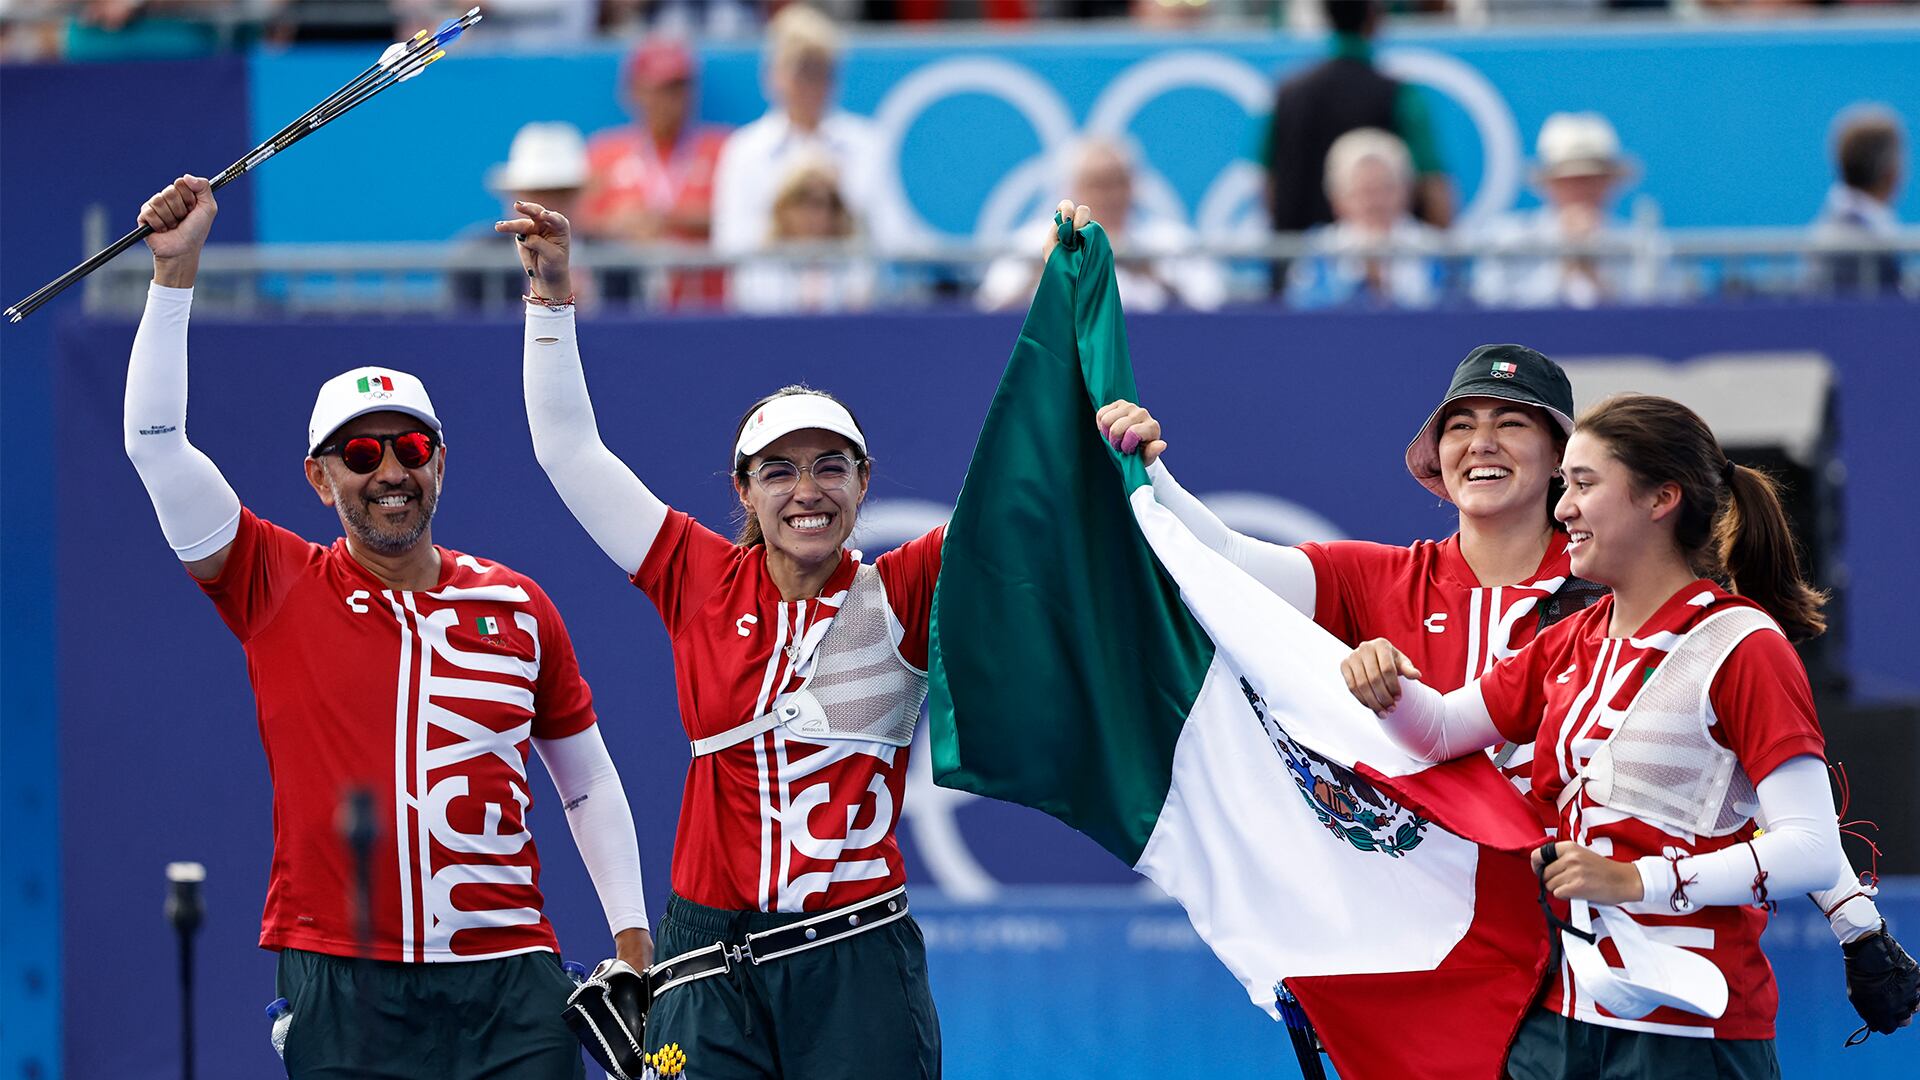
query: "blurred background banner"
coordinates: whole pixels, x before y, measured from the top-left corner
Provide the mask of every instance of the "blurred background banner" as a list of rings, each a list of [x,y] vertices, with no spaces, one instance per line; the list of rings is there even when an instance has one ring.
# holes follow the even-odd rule
[[[1609,117],[1644,170],[1637,190],[1655,198],[1667,226],[1799,226],[1814,218],[1831,172],[1825,147],[1834,114],[1855,101],[1920,102],[1920,26],[1894,22],[1711,30],[1585,27],[1571,35],[1512,30],[1488,35],[1391,31],[1377,43],[1381,68],[1428,91],[1443,160],[1458,185],[1464,225],[1539,200],[1529,184],[1535,131],[1557,109],[1594,110]],[[1323,58],[1320,42],[1275,34],[1151,36],[1117,29],[1022,35],[909,35],[850,43],[843,60],[841,100],[847,111],[874,118],[884,149],[875,228],[905,229],[908,238],[999,240],[1056,201],[1067,167],[1058,157],[1078,135],[1127,135],[1145,151],[1139,210],[1216,235],[1258,225],[1261,142],[1276,80]],[[483,55],[480,36],[410,91],[406,107],[385,101],[328,136],[326,147],[302,148],[257,177],[260,239],[285,242],[441,240],[496,216],[497,203],[478,180],[522,123],[557,119],[550,102],[568,102],[566,118],[588,132],[625,122],[617,87],[622,50],[601,44],[554,54]],[[363,66],[358,52],[330,47],[251,59],[253,141],[268,136],[316,94]],[[758,45],[703,45],[697,115],[730,126],[752,121],[767,108]],[[358,195],[394,213],[343,215],[313,213],[349,174]],[[1908,185],[1899,217],[1920,218],[1920,185]]]
[[[1284,541],[1344,535],[1399,542],[1448,532],[1453,516],[1406,476],[1399,448],[1431,407],[1455,358],[1489,337],[1526,341],[1567,362],[1579,387],[1585,358],[1635,358],[1670,376],[1734,361],[1755,381],[1781,369],[1830,373],[1848,472],[1843,560],[1853,581],[1842,627],[1861,694],[1822,703],[1833,756],[1849,765],[1858,813],[1882,822],[1883,872],[1914,872],[1920,829],[1912,783],[1920,715],[1865,699],[1914,699],[1911,528],[1888,528],[1885,493],[1902,489],[1912,454],[1910,370],[1886,360],[1920,339],[1920,310],[1895,302],[1508,315],[1230,313],[1136,317],[1130,326],[1142,394],[1166,426],[1178,475],[1242,530]],[[170,941],[144,929],[163,862],[187,852],[209,867],[200,1006],[209,1058],[271,1065],[260,1008],[272,997],[272,956],[253,946],[271,848],[267,777],[242,655],[149,521],[138,479],[117,451],[130,322],[66,318],[54,367],[55,527],[66,1013],[74,1017],[128,985],[163,987],[172,973]],[[344,319],[253,322],[200,318],[193,327],[192,435],[257,513],[323,542],[339,530],[301,478],[304,424],[316,382],[352,363],[390,363],[423,377],[446,424],[450,460],[435,539],[534,574],[565,616],[636,812],[654,912],[662,906],[687,750],[676,716],[670,653],[654,610],[573,522],[532,458],[520,392],[521,327],[513,320]],[[1035,813],[931,787],[920,747],[900,833],[916,895],[946,903],[929,921],[931,960],[953,1076],[1003,1076],[1007,1055],[1044,1076],[1127,1076],[1131,1057],[1182,1046],[1226,1075],[1285,1073],[1284,1034],[1248,1007],[1232,979],[1139,879],[1080,836]],[[873,554],[944,519],[962,480],[976,431],[1019,323],[1012,317],[947,313],[830,319],[603,319],[584,325],[583,350],[606,441],[666,499],[718,528],[732,520],[726,443],[739,410],[770,389],[799,379],[842,395],[864,420],[878,467],[856,544]],[[1780,983],[1808,1007],[1781,1026],[1782,1056],[1828,1063],[1849,1026],[1836,949],[1808,930],[1819,916],[1798,898],[1782,904],[1807,972]],[[545,780],[534,781],[532,823],[544,857],[543,886],[564,950],[589,963],[608,949],[604,920]],[[155,1023],[96,1040],[74,1026],[66,1045],[71,1076],[157,1076],[172,1053],[171,1026]],[[1717,391],[1695,405],[1725,409]]]

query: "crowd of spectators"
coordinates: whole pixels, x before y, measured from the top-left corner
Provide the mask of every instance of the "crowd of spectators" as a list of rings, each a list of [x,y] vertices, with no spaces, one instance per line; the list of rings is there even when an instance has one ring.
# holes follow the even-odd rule
[[[90,59],[195,55],[260,42],[277,44],[394,39],[473,4],[473,0],[0,0],[0,54],[10,58]],[[971,23],[1011,26],[1084,20],[1127,21],[1142,27],[1169,30],[1259,26],[1314,30],[1324,25],[1317,4],[1308,0],[812,0],[835,21],[875,25]],[[757,33],[793,0],[487,0],[490,31],[526,43],[584,42],[592,38],[658,32],[713,38],[745,38]],[[1479,26],[1503,22],[1577,21],[1618,17],[1752,17],[1802,12],[1812,8],[1917,6],[1920,0],[1391,0],[1394,14]]]
[[[496,34],[565,39],[616,29],[639,33],[619,72],[629,121],[589,137],[561,118],[525,125],[485,182],[506,207],[521,199],[563,211],[575,222],[576,253],[643,248],[663,258],[582,276],[580,302],[776,313],[862,310],[893,288],[902,227],[876,217],[881,170],[872,123],[836,103],[843,42],[836,19],[1148,15],[1156,1],[897,0],[896,4],[730,0],[487,0],[488,28]],[[1129,140],[1085,139],[1059,153],[1049,193],[1089,205],[1113,241],[1121,296],[1130,310],[1214,310],[1228,301],[1231,282],[1271,271],[1271,296],[1297,308],[1422,308],[1463,302],[1495,307],[1592,306],[1674,299],[1677,279],[1648,197],[1638,197],[1630,221],[1620,206],[1641,172],[1608,118],[1596,112],[1554,112],[1536,131],[1530,181],[1539,205],[1468,225],[1456,222],[1458,194],[1440,153],[1428,93],[1377,67],[1371,41],[1387,11],[1448,6],[1379,0],[1302,1],[1278,10],[1320,12],[1330,32],[1328,55],[1281,80],[1259,142],[1268,221],[1277,235],[1301,238],[1294,257],[1248,263],[1195,254],[1201,240],[1184,224],[1141,211],[1144,156]],[[1837,120],[1833,148],[1837,178],[1811,234],[1821,245],[1856,246],[1898,233],[1893,206],[1905,176],[1906,136],[1897,113],[1872,107]],[[267,36],[295,40],[427,24],[473,0],[248,0]],[[699,61],[688,40],[744,28],[763,32],[764,115],[732,131],[698,121]],[[1024,308],[1039,278],[1040,265],[1024,246],[975,272],[960,271],[943,284],[989,311]],[[1808,284],[1831,292],[1899,289],[1905,268],[1894,254],[1853,252],[1809,259]],[[184,23],[213,6],[196,0],[89,0],[71,5],[71,24],[105,28]],[[475,252],[449,279],[461,304],[493,306],[523,289],[515,273],[479,270],[492,233],[479,226],[458,241]],[[0,0],[0,24],[39,1]]]

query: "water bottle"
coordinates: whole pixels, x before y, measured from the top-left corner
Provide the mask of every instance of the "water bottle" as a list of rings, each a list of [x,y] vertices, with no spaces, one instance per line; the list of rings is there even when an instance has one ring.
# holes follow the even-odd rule
[[[286,1044],[293,1018],[293,1014],[288,1000],[283,997],[276,999],[267,1006],[265,1012],[271,1023],[270,1034],[270,1042],[277,1055],[284,1061]]]

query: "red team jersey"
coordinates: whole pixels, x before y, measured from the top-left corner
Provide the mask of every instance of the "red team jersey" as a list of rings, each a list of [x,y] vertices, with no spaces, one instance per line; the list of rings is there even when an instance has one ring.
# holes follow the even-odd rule
[[[1565,534],[1555,530],[1539,566],[1525,582],[1510,586],[1483,587],[1461,552],[1458,534],[1440,542],[1419,541],[1405,548],[1360,541],[1303,544],[1299,547],[1313,563],[1316,583],[1315,621],[1350,647],[1375,637],[1389,640],[1412,660],[1428,686],[1443,693],[1460,687],[1491,670],[1497,661],[1515,654],[1536,636],[1540,604],[1555,593],[1571,574]],[[1531,741],[1514,744],[1501,769],[1524,794],[1531,785]]]
[[[894,831],[905,794],[908,748],[863,741],[806,742],[777,727],[755,738],[692,760],[684,791],[672,869],[672,891],[696,903],[727,910],[812,911],[858,902],[903,884],[904,870]],[[768,712],[775,697],[804,685],[792,666],[803,634],[837,611],[854,577],[859,555],[847,551],[819,597],[785,602],[767,570],[764,546],[739,547],[678,511],[671,511],[633,580],[657,605],[671,638],[681,719],[690,740],[715,736]],[[931,603],[940,563],[943,527],[880,556],[875,562],[891,615],[895,647],[902,661],[923,672],[927,664]]]
[[[1630,638],[1608,637],[1612,597],[1562,621],[1515,657],[1499,664],[1479,682],[1485,704],[1503,735],[1516,740],[1535,737],[1534,790],[1551,806],[1617,725],[1649,674],[1686,632],[1709,613],[1732,604],[1754,605],[1698,580],[1675,594]],[[1718,1020],[1663,1006],[1637,1021],[1611,1016],[1586,997],[1564,960],[1545,1003],[1548,1009],[1579,1020],[1638,1031],[1731,1039],[1772,1038],[1778,991],[1758,941],[1767,915],[1754,906],[1710,906],[1675,915],[1665,895],[1622,906],[1657,945],[1687,949],[1712,959],[1731,991],[1726,1013]],[[1776,767],[1799,754],[1825,754],[1805,669],[1784,637],[1769,631],[1748,635],[1725,660],[1711,683],[1712,737],[1735,752],[1748,777],[1757,785]],[[1560,835],[1617,860],[1630,861],[1647,855],[1682,856],[1719,850],[1753,838],[1752,821],[1727,837],[1702,837],[1656,825],[1597,804],[1582,789],[1559,813]],[[1599,949],[1610,967],[1620,965],[1610,940],[1602,936]]]
[[[392,590],[354,560],[342,539],[325,548],[243,511],[236,537],[219,577],[200,584],[245,649],[273,786],[274,852],[260,944],[337,955],[356,955],[355,867],[336,823],[343,799],[354,787],[371,791],[377,832],[371,863],[373,958],[391,961],[464,961],[558,948],[539,890],[539,859],[526,821],[532,801],[526,765],[530,737],[556,739],[579,733],[596,719],[561,617],[537,584],[505,567],[440,547],[441,575],[432,591]]]

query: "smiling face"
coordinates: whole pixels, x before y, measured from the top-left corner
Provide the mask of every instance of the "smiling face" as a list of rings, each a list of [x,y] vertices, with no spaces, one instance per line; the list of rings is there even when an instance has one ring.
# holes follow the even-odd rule
[[[411,470],[401,465],[388,445],[379,464],[371,473],[359,474],[349,469],[337,453],[306,459],[306,476],[323,503],[336,509],[347,532],[362,548],[389,557],[405,554],[429,539],[430,523],[435,512],[445,465],[445,447],[438,447],[426,464]],[[322,445],[339,445],[357,436],[390,436],[431,429],[416,418],[399,412],[378,412],[361,416],[337,429]]]
[[[1579,577],[1608,586],[1618,586],[1635,564],[1644,560],[1651,554],[1677,548],[1674,529],[1681,497],[1679,485],[1669,482],[1645,491],[1633,471],[1617,458],[1605,441],[1585,431],[1576,431],[1568,442],[1562,469],[1568,488],[1555,509],[1555,516],[1567,527],[1572,572]]]
[[[1557,463],[1552,420],[1542,409],[1486,397],[1466,397],[1450,404],[1441,418],[1438,448],[1441,476],[1449,498],[1464,516],[1486,519],[1508,516],[1519,518],[1538,514]]]
[[[746,462],[745,469],[750,473],[771,461],[783,461],[804,468],[791,492],[773,495],[759,477],[736,477],[735,484],[744,509],[756,519],[770,554],[777,553],[802,568],[816,568],[831,560],[837,560],[854,527],[859,507],[865,496],[870,478],[867,466],[858,463],[849,481],[841,488],[823,487],[810,469],[819,458],[837,454],[858,461],[859,453],[846,437],[820,429],[805,429],[782,436]]]

